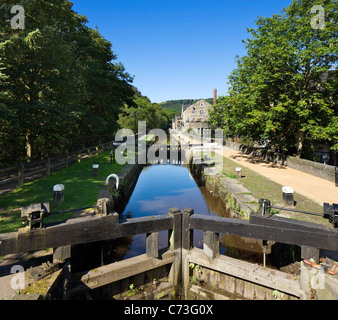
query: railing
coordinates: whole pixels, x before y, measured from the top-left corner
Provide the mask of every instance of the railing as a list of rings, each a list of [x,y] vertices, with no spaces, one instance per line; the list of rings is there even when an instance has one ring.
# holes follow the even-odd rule
[[[65,168],[74,163],[79,162],[86,158],[100,153],[109,149],[109,148],[113,148],[113,141],[75,151],[70,153],[64,154],[49,158],[15,166],[7,168],[0,169],[0,186],[7,185],[12,183],[14,190],[17,186],[21,186],[25,183],[25,179],[34,180],[34,177],[49,176],[52,171],[56,171]],[[15,181],[17,184],[15,185]]]
[[[165,215],[136,218],[120,221],[118,213],[71,219],[57,225],[0,235],[0,255],[74,245],[84,243],[94,242],[142,234],[146,234],[146,255],[141,256],[114,263],[108,266],[99,267],[81,280],[82,284],[72,289],[72,294],[95,288],[165,265],[171,264],[170,278],[173,285],[187,290],[190,276],[189,263],[194,262],[223,273],[232,273],[236,276],[253,282],[260,283],[267,287],[275,288],[299,297],[299,284],[286,278],[281,282],[276,281],[277,276],[268,275],[265,269],[260,270],[260,276],[250,276],[250,266],[244,269],[245,262],[241,261],[236,268],[228,266],[234,264],[233,259],[220,255],[219,247],[220,235],[232,235],[296,245],[306,248],[314,248],[338,251],[338,231],[323,227],[316,224],[278,217],[268,217],[252,214],[249,221],[197,214],[191,209],[180,210],[174,207]],[[193,230],[203,230],[203,250],[193,248]],[[159,250],[158,232],[168,230],[168,248],[163,251]]]

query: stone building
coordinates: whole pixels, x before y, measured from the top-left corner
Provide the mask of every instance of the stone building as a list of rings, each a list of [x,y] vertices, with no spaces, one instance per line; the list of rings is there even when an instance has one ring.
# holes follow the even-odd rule
[[[209,110],[212,105],[204,100],[200,100],[193,104],[189,106],[185,105],[182,106],[182,128],[185,132],[189,129],[193,129],[197,134],[203,135],[208,128]]]
[[[211,109],[212,105],[203,99],[198,101],[191,105],[182,105],[182,109],[181,116],[176,115],[172,122],[172,129],[186,131],[190,129],[194,130],[197,134],[201,134],[202,136],[207,132],[204,130],[208,129],[209,111]],[[217,91],[218,90],[214,89],[213,100],[213,104],[215,105],[217,101]]]
[[[172,129],[177,130],[183,129],[182,128],[182,117],[177,115],[176,115],[174,119],[172,121]]]

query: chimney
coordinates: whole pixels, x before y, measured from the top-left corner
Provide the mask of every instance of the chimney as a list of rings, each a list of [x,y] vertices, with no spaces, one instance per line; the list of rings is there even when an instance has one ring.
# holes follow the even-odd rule
[[[214,89],[213,94],[214,92],[213,99],[213,104],[216,105],[217,101],[217,89]]]

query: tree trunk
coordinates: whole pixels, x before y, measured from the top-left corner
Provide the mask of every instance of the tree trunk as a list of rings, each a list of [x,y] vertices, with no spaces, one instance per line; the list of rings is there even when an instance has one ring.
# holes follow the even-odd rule
[[[30,138],[30,132],[28,129],[26,136],[26,152],[27,162],[29,163],[31,160],[32,153],[32,149],[31,142],[29,136]]]
[[[298,131],[297,136],[297,150],[296,157],[299,158],[301,157],[301,155],[303,147],[304,137],[304,132],[302,131]]]

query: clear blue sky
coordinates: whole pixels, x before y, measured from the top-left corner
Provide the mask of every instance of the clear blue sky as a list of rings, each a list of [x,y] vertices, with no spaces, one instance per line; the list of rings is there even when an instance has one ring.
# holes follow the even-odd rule
[[[285,7],[289,6],[292,0],[152,0],[73,0],[74,5],[73,9],[80,14],[87,16],[90,28],[97,26],[101,35],[112,43],[114,52],[118,55],[118,61],[122,63],[130,74],[135,76],[134,84],[142,94],[149,97],[152,102],[159,102],[176,99],[191,99],[208,98],[213,96],[213,89],[217,89],[219,95],[227,94],[227,77],[235,67],[235,55],[245,56],[245,49],[242,40],[248,38],[247,28],[255,27],[255,22],[258,16],[268,17],[279,13]]]

